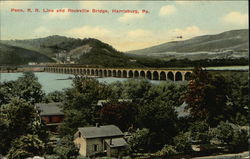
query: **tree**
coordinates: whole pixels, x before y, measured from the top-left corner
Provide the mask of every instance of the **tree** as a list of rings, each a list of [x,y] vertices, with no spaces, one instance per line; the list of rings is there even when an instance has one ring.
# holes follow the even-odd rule
[[[38,136],[43,142],[47,142],[48,136],[47,132],[44,126],[39,117],[37,112],[34,107],[31,103],[24,100],[25,99],[13,98],[10,102],[9,104],[3,105],[1,109],[0,110],[0,125],[3,129],[3,131],[0,131],[0,134],[4,139],[1,141],[4,142],[2,146],[5,153],[8,151],[11,146],[12,141],[13,141],[19,138],[28,134],[33,134]]]
[[[230,75],[226,75],[226,78],[229,84],[227,85],[229,86],[228,91],[228,105],[232,108],[231,115],[231,121],[236,124],[243,125],[248,125],[248,120],[249,110],[248,105],[249,107],[249,87],[248,74],[243,72],[239,73],[235,73],[229,76]]]
[[[177,114],[175,111],[173,106],[169,105],[169,103],[162,101],[154,101],[143,106],[139,106],[138,109],[139,114],[138,117],[137,126],[140,128],[148,128],[150,131],[150,138],[151,150],[149,151],[155,151],[163,147],[165,145],[163,144],[168,144],[172,143],[172,140],[174,136],[178,133],[177,122],[178,121]]]
[[[174,137],[174,141],[175,149],[176,149],[178,153],[187,153],[191,151],[192,150],[191,147],[192,143],[191,140],[191,136],[190,132],[185,132],[187,133],[181,133],[178,135]]]
[[[169,145],[164,145],[162,149],[156,153],[158,154],[158,155],[163,157],[163,159],[168,159],[172,157],[173,155],[177,154],[177,152],[174,147],[175,146]]]
[[[137,108],[135,104],[128,102],[124,102],[112,101],[110,102],[105,104],[101,110],[100,112],[101,120],[103,123],[112,124],[116,125],[124,131],[125,131],[135,123],[135,119],[137,114]]]
[[[129,138],[128,143],[129,144],[132,151],[135,152],[147,152],[149,145],[150,147],[148,140],[149,142],[149,129],[144,128],[142,129],[137,129],[136,132],[132,133],[131,137]]]
[[[59,156],[60,156],[61,159],[65,159],[76,158],[76,157],[78,154],[78,149],[73,142],[73,137],[68,135],[66,136],[64,136],[59,142],[54,149],[54,152]]]
[[[53,91],[55,92],[48,93],[48,94],[44,96],[43,101],[43,102],[47,103],[54,102],[62,102],[64,100],[65,96],[64,92],[58,91]]]
[[[209,132],[209,125],[204,121],[198,121],[194,122],[189,128],[189,132],[190,130],[192,139],[202,144],[206,144],[210,143],[211,135]]]
[[[33,135],[29,134],[28,135],[22,136],[13,141],[12,146],[8,153],[7,157],[10,159],[24,159],[24,158],[36,156],[43,155],[45,147],[45,144],[39,139],[37,135]]]
[[[190,109],[190,113],[192,117],[198,120],[204,120],[210,124],[212,126],[216,126],[221,120],[225,120],[229,118],[228,116],[230,111],[226,104],[227,100],[227,84],[224,77],[219,75],[217,76],[212,76],[207,72],[200,68],[196,67],[193,72],[191,79],[188,85],[188,89],[186,93],[185,94],[184,101],[188,104],[187,109]]]
[[[246,129],[242,129],[242,128],[238,126],[228,122],[221,122],[214,130],[215,137],[223,144],[228,146],[229,150],[233,152],[238,152],[243,151],[248,149],[248,139],[249,135]]]
[[[64,103],[63,108],[65,114],[65,118],[60,130],[61,135],[70,134],[77,130],[78,127],[81,127],[89,125],[93,125],[97,122],[96,120],[98,115],[96,111],[95,106],[100,99],[106,99],[110,96],[111,92],[108,86],[104,84],[100,83],[95,79],[88,78],[82,77],[76,77],[73,81],[73,88],[67,89],[65,92],[65,97],[63,103]]]
[[[9,101],[12,99],[10,98],[16,97],[21,98],[32,103],[32,104],[36,103],[41,102],[44,95],[41,84],[39,83],[37,77],[33,74],[35,73],[28,72],[23,73],[23,76],[19,77],[16,81],[12,81],[8,82],[0,83],[0,108],[1,106],[1,105],[9,103]]]
[[[34,104],[34,103],[38,103],[42,101],[44,94],[43,90],[42,92],[42,87],[40,83],[38,82],[38,78],[33,74],[35,73],[29,72],[25,72],[22,77],[19,77],[17,81],[16,80],[13,89],[14,96],[25,99],[27,101],[29,101]]]

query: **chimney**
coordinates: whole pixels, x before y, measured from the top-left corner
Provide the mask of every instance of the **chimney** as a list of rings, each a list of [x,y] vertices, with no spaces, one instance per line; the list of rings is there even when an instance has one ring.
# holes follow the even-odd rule
[[[100,127],[99,123],[96,123],[96,127]]]
[[[110,138],[110,145],[112,145],[112,138]]]

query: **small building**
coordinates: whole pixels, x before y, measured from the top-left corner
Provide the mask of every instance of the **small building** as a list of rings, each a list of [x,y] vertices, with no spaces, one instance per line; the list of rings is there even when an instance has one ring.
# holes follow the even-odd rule
[[[122,132],[118,127],[114,125],[110,125],[100,126],[98,124],[94,127],[86,127],[78,128],[78,130],[74,135],[74,142],[77,146],[79,149],[79,154],[87,157],[94,156],[99,154],[106,155],[110,157],[116,157],[122,155],[128,150],[128,146],[127,142],[123,139],[124,134]]]
[[[36,109],[39,111],[41,119],[45,122],[46,126],[52,131],[57,131],[58,127],[62,122],[64,118],[64,114],[61,107],[63,103],[57,102],[53,103],[39,103],[35,104]]]

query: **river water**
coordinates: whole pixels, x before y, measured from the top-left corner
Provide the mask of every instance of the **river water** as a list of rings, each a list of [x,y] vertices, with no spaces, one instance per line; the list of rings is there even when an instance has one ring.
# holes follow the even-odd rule
[[[39,82],[42,86],[42,88],[45,93],[49,93],[55,91],[62,91],[63,89],[72,87],[73,80],[72,79],[73,77],[74,79],[74,75],[68,74],[46,73],[48,72],[34,72],[35,76],[37,77]],[[22,73],[0,73],[0,82],[15,80],[17,80],[21,75],[22,77]],[[122,81],[129,80],[126,78],[118,78],[110,77],[106,77],[104,78],[98,78],[96,79],[100,82],[110,83],[118,81]],[[158,83],[161,81],[151,81],[154,83]],[[71,79],[69,79],[70,77]]]

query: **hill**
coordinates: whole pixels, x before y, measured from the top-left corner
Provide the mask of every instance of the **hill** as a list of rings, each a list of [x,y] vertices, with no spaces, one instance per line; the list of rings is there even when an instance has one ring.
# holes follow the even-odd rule
[[[20,65],[27,64],[30,62],[40,62],[38,63],[45,62],[53,62],[55,61],[45,55],[42,54],[38,52],[18,47],[0,43],[0,65]]]
[[[241,30],[235,30],[229,31],[214,35],[207,35],[195,37],[187,40],[169,42],[158,45],[143,49],[130,51],[128,53],[139,55],[156,56],[174,56],[172,57],[179,56],[189,56],[194,58],[199,55],[200,56],[205,55],[204,58],[216,58],[214,57],[220,58],[231,57],[244,56],[248,55],[249,40],[248,37],[249,29],[243,29]],[[236,55],[231,53],[238,53]]]
[[[96,39],[91,38],[79,39],[70,38],[62,36],[54,35],[48,37],[36,39],[20,40],[10,40],[2,41],[2,43],[16,47],[22,48],[43,54],[59,61],[64,62],[68,60],[68,58],[78,64],[95,65],[100,65],[106,67],[136,67],[141,65],[134,62],[131,62],[133,58],[128,56],[123,53],[118,51],[108,44]]]

